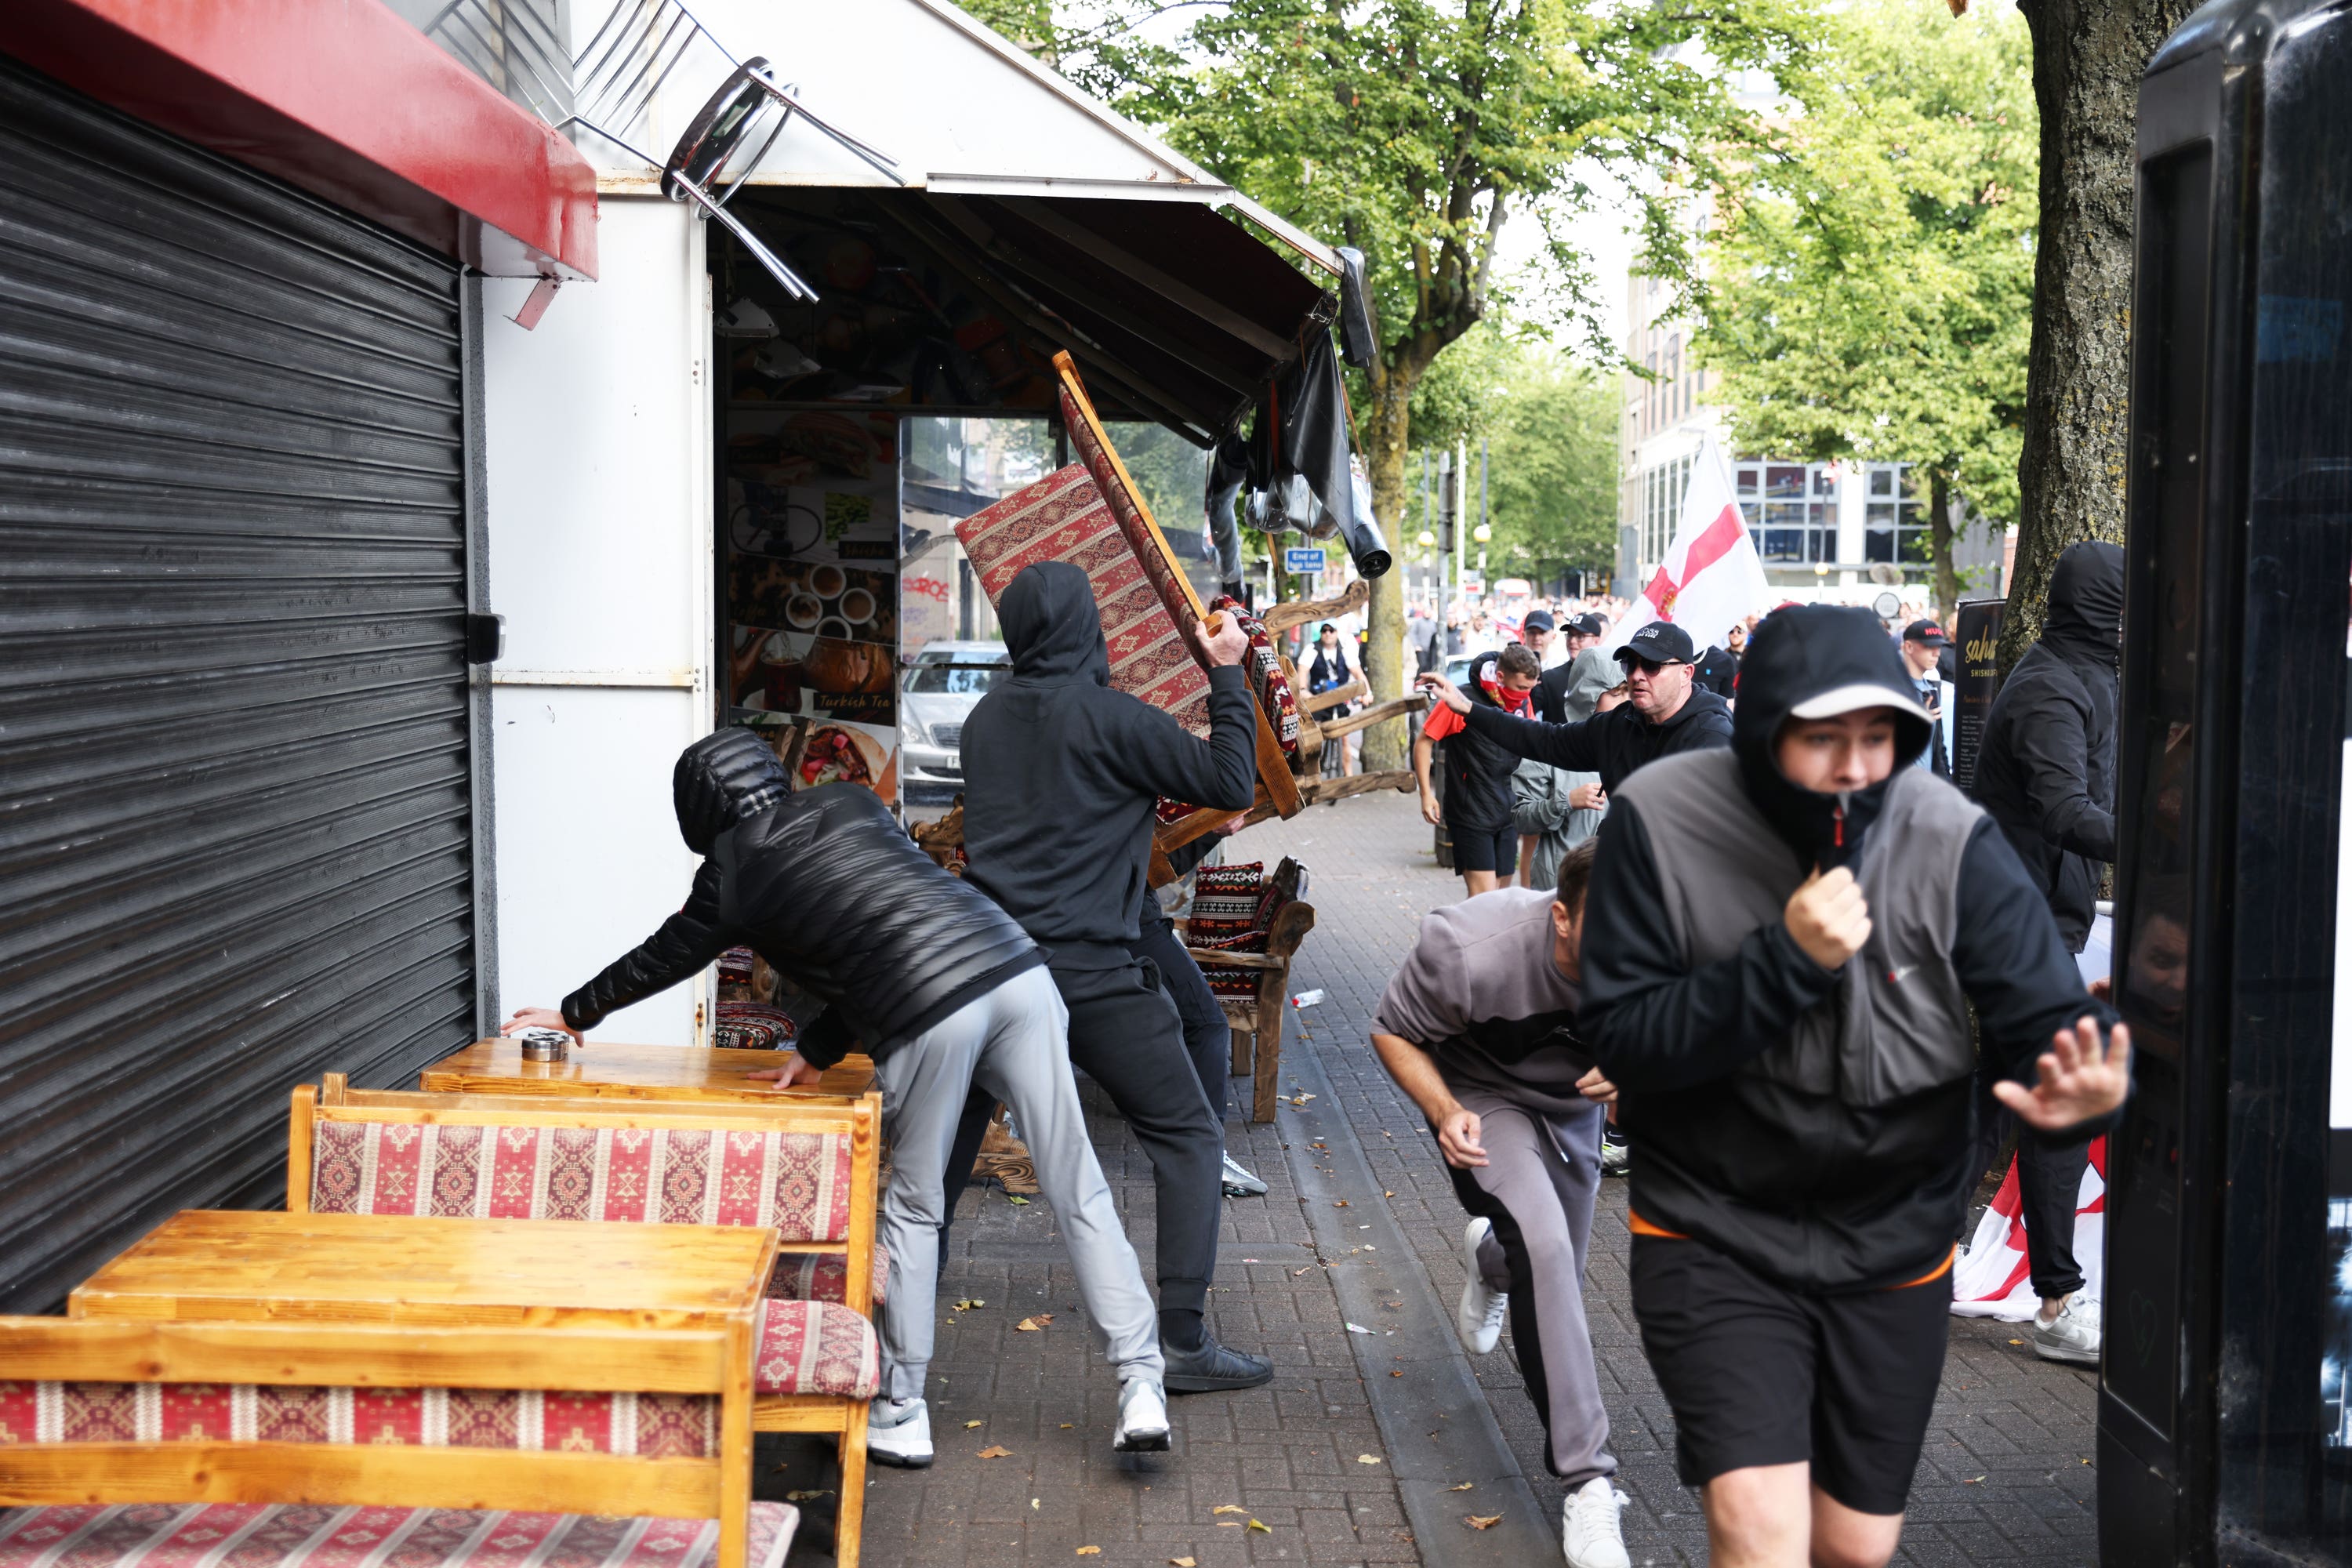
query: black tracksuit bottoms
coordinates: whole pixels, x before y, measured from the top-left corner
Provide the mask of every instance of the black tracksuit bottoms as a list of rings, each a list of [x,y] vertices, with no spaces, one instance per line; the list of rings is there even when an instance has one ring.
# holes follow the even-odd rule
[[[1213,1271],[1222,1204],[1223,1129],[1187,1045],[1185,1020],[1169,994],[1160,964],[1141,957],[1119,968],[1050,971],[1069,1014],[1068,1037],[1071,1063],[1099,1085],[1134,1132],[1152,1165],[1156,1188],[1159,1310],[1203,1313]],[[969,1179],[992,1100],[977,1089],[966,1101],[948,1173],[948,1214]]]
[[[2046,1300],[2065,1297],[2086,1283],[2073,1249],[2081,1183],[2089,1162],[2089,1140],[2057,1144],[2028,1129],[2021,1129],[2016,1143],[2021,1219],[2025,1226],[2030,1279],[2035,1291]],[[2016,1119],[1991,1093],[1991,1079],[1979,1071],[1978,1142],[1974,1168],[1979,1178],[1987,1171]]]

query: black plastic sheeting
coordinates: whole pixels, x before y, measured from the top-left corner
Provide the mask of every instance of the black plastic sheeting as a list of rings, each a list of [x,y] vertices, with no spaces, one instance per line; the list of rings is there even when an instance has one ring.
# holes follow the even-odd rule
[[[47,1310],[97,1266],[178,1208],[262,1205],[282,1195],[289,1089],[329,1069],[390,1085],[471,1037],[476,1024],[462,340],[459,282],[452,266],[304,195],[124,120],[30,73],[0,62],[0,1310]]]

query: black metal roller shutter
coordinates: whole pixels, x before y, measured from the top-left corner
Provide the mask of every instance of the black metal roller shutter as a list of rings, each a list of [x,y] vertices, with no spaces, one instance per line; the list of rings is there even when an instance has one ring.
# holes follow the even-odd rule
[[[475,1020],[464,383],[459,277],[453,265],[268,178],[145,128],[0,60],[0,1309],[47,1310],[99,1264],[177,1208],[261,1205],[282,1194],[289,1089],[328,1069],[389,1085],[472,1035]]]

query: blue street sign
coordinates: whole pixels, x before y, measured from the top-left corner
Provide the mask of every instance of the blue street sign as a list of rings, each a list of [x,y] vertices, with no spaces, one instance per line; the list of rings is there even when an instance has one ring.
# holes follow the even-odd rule
[[[1289,547],[1285,550],[1285,572],[1294,574],[1319,574],[1325,571],[1326,551],[1320,547]]]

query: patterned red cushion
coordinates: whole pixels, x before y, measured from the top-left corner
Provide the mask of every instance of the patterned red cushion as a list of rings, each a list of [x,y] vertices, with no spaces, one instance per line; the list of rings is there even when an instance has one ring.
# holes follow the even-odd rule
[[[1202,963],[1200,970],[1213,993],[1221,996],[1255,997],[1265,972],[1246,968]],[[1265,929],[1255,929],[1210,942],[1192,940],[1191,946],[1212,950],[1264,952],[1271,934]]]
[[[852,1150],[848,1135],[767,1131],[467,1126],[335,1121],[319,1123],[314,1141],[311,1205],[320,1213],[770,1226],[786,1241],[843,1241],[847,1237]]]
[[[1170,714],[1196,734],[1207,734],[1207,677],[1185,641],[1162,594],[1086,466],[1072,464],[961,521],[955,530],[992,605],[1023,569],[1044,561],[1067,562],[1087,573],[1108,651],[1111,686]]]
[[[769,1280],[764,1294],[775,1299],[846,1303],[847,1268],[845,1252],[788,1254],[780,1258]],[[877,1306],[887,1298],[888,1249],[877,1243],[873,1250],[872,1299]]]
[[[51,1445],[98,1442],[289,1442],[636,1454],[656,1457],[707,1458],[718,1452],[719,1402],[715,1396],[499,1390],[152,1384],[17,1383],[0,1383],[0,1444]]]
[[[768,1300],[761,1303],[755,1363],[754,1391],[765,1394],[824,1394],[859,1399],[873,1398],[879,1387],[879,1343],[869,1320],[844,1306],[824,1301]]]
[[[103,1568],[134,1562],[143,1568],[192,1568],[222,1562],[242,1568],[361,1568],[369,1563],[419,1568],[520,1568],[538,1563],[566,1568],[705,1568],[716,1560],[719,1530],[716,1520],[659,1519],[310,1504],[192,1503],[115,1505],[79,1504],[0,1510],[0,1568],[36,1568],[57,1562],[62,1546],[74,1568]],[[782,1568],[800,1517],[789,1503],[752,1502],[746,1568]]]
[[[1213,602],[1213,608],[1233,615],[1245,632],[1249,644],[1248,665],[1261,706],[1285,754],[1295,759],[1298,751],[1300,719],[1293,689],[1261,619],[1231,595],[1221,595]]]
[[[719,1048],[780,1050],[789,1048],[796,1036],[797,1026],[787,1012],[772,1005],[747,1001],[721,1001],[717,1004],[713,1044]]]
[[[1239,864],[1201,866],[1194,873],[1194,891],[1186,926],[1190,946],[1209,946],[1254,929],[1265,870],[1263,861]]]

